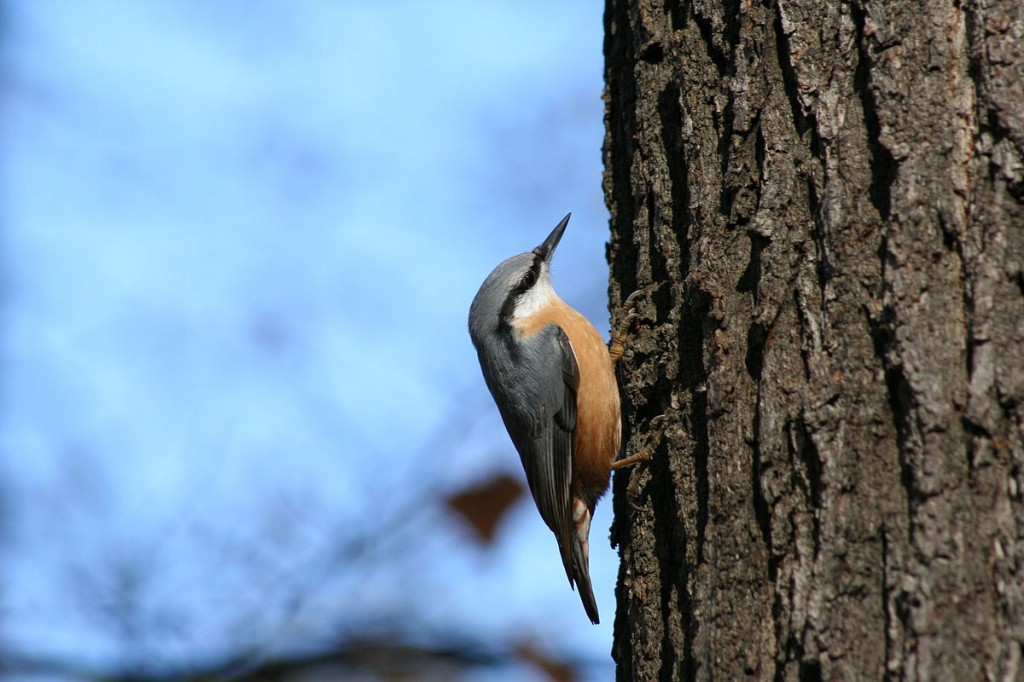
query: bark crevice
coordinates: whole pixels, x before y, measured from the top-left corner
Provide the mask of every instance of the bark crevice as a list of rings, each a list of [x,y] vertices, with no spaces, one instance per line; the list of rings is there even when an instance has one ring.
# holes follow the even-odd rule
[[[881,141],[881,132],[876,96],[870,82],[872,62],[867,39],[865,35],[865,9],[858,3],[851,3],[850,7],[855,29],[855,39],[858,57],[853,77],[853,86],[860,100],[867,135],[866,140],[870,156],[871,181],[868,194],[870,201],[877,211],[880,221],[889,221],[891,209],[891,188],[897,174],[897,164],[891,152]]]

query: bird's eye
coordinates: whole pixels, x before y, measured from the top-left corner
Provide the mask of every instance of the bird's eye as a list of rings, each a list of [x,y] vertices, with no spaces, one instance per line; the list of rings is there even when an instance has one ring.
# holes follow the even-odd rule
[[[537,279],[537,271],[531,267],[524,276],[522,280],[521,285],[524,289],[529,289],[536,283]]]

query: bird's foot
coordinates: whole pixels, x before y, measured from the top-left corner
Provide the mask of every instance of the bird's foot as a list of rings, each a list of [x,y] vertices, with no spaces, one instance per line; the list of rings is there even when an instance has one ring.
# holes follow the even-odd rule
[[[648,431],[641,436],[643,441],[635,454],[613,462],[611,468],[614,470],[651,460],[654,454],[660,446],[669,427],[669,417],[663,413],[650,421]]]
[[[620,310],[627,311],[625,315],[613,322],[609,352],[613,365],[624,355],[628,335],[631,324],[639,315],[633,305],[638,298],[651,295],[661,287],[664,282],[658,282],[632,292],[621,305]]]

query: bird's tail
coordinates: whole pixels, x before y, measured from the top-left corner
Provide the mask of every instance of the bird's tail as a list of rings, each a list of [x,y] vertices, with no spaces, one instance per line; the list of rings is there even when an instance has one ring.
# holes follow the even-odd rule
[[[573,499],[573,512],[574,532],[571,539],[571,550],[574,579],[582,602],[588,616],[594,624],[599,624],[599,616],[598,609],[592,588],[589,572],[589,534],[591,522],[591,512],[581,500]]]

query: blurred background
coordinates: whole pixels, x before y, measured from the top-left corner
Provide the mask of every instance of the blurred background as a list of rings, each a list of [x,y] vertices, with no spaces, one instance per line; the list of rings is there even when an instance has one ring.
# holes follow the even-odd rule
[[[554,261],[554,283],[563,297],[607,332],[605,243],[609,224],[601,193],[602,7],[593,1],[5,0],[0,6],[2,109],[0,217],[0,676],[8,680],[237,678],[322,679],[609,680],[616,558],[607,541],[610,501],[599,506],[592,533],[592,574],[603,623],[592,627],[565,577],[553,538],[523,491],[522,469],[484,385],[466,329],[467,308],[481,281],[501,259],[536,246],[568,210],[574,215]]]

